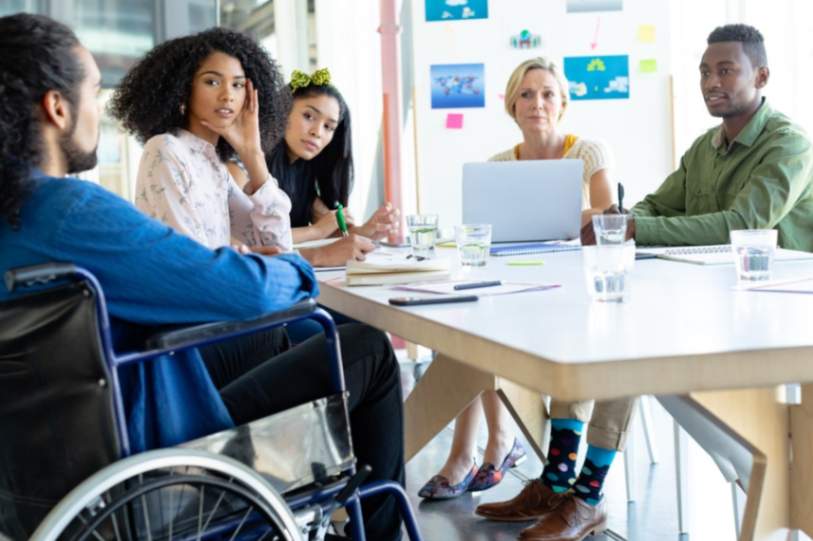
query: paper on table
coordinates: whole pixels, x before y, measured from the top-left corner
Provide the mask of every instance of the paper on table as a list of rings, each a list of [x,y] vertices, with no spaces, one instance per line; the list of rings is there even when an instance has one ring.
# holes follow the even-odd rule
[[[365,261],[348,261],[347,266],[348,274],[366,274],[399,272],[448,271],[450,267],[450,259],[439,257],[429,258],[415,257],[405,252],[396,252],[376,251],[367,255]]]
[[[786,293],[813,294],[813,277],[806,277],[789,280],[771,281],[757,285],[740,286],[739,289],[744,289],[748,291]]]
[[[522,282],[504,282],[499,286],[494,286],[474,289],[470,289],[462,291],[454,289],[454,286],[461,283],[465,283],[465,281],[451,281],[449,282],[437,282],[429,284],[422,284],[404,285],[392,287],[393,290],[440,294],[453,295],[457,294],[476,295],[480,297],[502,295],[524,292],[539,291],[561,287],[558,284],[549,284]]]

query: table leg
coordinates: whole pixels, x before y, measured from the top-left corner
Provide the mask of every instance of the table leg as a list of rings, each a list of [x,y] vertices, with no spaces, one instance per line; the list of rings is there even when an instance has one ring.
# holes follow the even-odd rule
[[[754,456],[751,480],[744,508],[740,541],[757,541],[787,538],[790,524],[790,446],[788,435],[790,428],[790,416],[787,405],[777,402],[774,388],[692,393],[692,397],[705,407],[724,423],[759,451]]]
[[[439,353],[407,398],[404,405],[405,425],[405,460],[409,461],[447,425],[475,398],[484,390],[497,388],[495,375],[480,371]]]
[[[548,419],[543,397],[539,392],[528,389],[502,378],[497,378],[498,394],[533,450],[544,464],[547,460],[543,449],[547,449]]]
[[[547,416],[541,394],[467,365],[439,353],[405,401],[405,458],[407,462],[427,444],[484,390],[495,390],[540,459],[544,462],[545,456],[542,450],[545,440]]]
[[[791,465],[791,524],[794,528],[798,528],[809,536],[813,536],[813,488],[813,384],[804,384],[802,388],[802,400],[800,405],[790,406],[791,428],[791,441],[793,461]]]

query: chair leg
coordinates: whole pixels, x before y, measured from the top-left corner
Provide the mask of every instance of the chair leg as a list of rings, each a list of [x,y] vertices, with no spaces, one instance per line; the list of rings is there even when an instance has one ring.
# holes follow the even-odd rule
[[[744,511],[744,495],[740,490],[736,482],[730,482],[732,498],[736,536],[736,539],[740,539],[742,528],[742,519]]]
[[[653,425],[651,411],[652,397],[648,395],[642,396],[638,403],[639,411],[650,461],[651,464],[658,464],[658,453],[652,429]]]
[[[635,444],[634,431],[630,430],[628,434],[626,444],[623,453],[624,471],[625,469],[625,486],[627,498],[627,502],[634,502],[637,498],[637,471],[635,465]]]
[[[676,421],[673,421],[674,428],[675,450],[675,470],[677,497],[678,525],[680,534],[688,534],[690,529],[688,502],[688,440],[685,432]]]

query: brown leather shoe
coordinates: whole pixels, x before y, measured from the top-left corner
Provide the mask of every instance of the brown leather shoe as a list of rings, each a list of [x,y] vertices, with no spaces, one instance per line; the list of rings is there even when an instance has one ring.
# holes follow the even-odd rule
[[[607,518],[606,506],[603,497],[597,506],[591,506],[572,493],[568,493],[565,497],[558,500],[558,504],[552,511],[541,518],[537,523],[521,532],[519,539],[523,541],[581,541],[589,535],[604,532],[607,528],[606,524]]]
[[[479,505],[475,510],[475,514],[494,521],[513,522],[519,522],[535,520],[554,509],[558,500],[562,498],[565,494],[556,494],[543,482],[538,478],[526,484],[522,491],[514,498],[507,501],[484,504]]]

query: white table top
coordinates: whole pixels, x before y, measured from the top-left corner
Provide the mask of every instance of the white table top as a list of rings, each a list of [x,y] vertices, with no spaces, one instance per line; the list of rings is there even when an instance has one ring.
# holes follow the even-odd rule
[[[735,291],[734,265],[704,266],[657,260],[638,260],[628,283],[631,290],[623,303],[599,303],[588,299],[579,251],[509,258],[490,258],[487,266],[456,275],[472,281],[495,279],[562,284],[559,289],[480,298],[479,302],[398,308],[386,304],[389,297],[418,295],[392,290],[391,286],[343,287],[343,273],[318,273],[323,281],[320,302],[350,316],[446,354],[454,358],[566,400],[610,397],[645,393],[660,394],[735,387],[750,387],[794,381],[813,381],[813,329],[809,317],[813,312],[813,295]],[[813,260],[775,263],[774,278],[813,276]],[[518,267],[505,265],[511,259],[544,259],[544,266]],[[454,250],[443,250],[440,255],[454,257]]]

